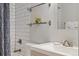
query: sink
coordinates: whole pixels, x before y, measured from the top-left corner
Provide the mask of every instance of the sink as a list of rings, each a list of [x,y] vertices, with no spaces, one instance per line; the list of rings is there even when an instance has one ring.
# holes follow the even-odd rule
[[[56,45],[58,44],[54,44],[54,46],[53,46],[55,50],[62,52],[69,53],[74,55],[78,55],[78,47],[68,47],[61,45],[63,44]]]

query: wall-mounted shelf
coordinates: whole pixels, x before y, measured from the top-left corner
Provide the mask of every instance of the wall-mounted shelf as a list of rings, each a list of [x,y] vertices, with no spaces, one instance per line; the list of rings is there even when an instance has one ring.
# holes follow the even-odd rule
[[[43,24],[47,24],[51,25],[51,21],[47,22],[46,22],[34,23],[26,24],[30,26],[34,25]]]
[[[26,24],[31,26],[33,25],[42,24],[47,24],[47,22],[41,22],[39,23],[34,23]]]

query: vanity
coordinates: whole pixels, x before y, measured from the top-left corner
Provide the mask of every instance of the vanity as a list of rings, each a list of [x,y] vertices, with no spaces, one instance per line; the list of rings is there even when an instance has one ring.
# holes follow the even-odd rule
[[[65,47],[61,45],[58,45],[52,42],[48,42],[48,43],[39,44],[29,43],[26,44],[28,47],[30,51],[31,56],[78,56],[78,47]]]

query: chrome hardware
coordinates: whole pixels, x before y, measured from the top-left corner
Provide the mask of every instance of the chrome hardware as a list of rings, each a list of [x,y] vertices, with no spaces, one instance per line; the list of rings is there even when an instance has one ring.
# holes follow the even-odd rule
[[[14,50],[14,52],[21,52],[21,49],[17,49],[19,50]]]
[[[21,44],[22,44],[22,39],[19,39],[18,43]]]
[[[66,39],[63,43],[63,46],[70,47],[74,46],[73,45],[72,42],[70,42],[67,40]]]

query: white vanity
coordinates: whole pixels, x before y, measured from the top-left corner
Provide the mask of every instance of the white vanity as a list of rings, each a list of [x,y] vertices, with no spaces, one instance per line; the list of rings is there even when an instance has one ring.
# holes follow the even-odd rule
[[[33,56],[78,56],[78,47],[67,47],[63,46],[60,44],[58,45],[52,42],[48,42],[50,43],[37,44],[32,43],[28,43],[26,44],[28,47],[31,53],[29,53]]]

